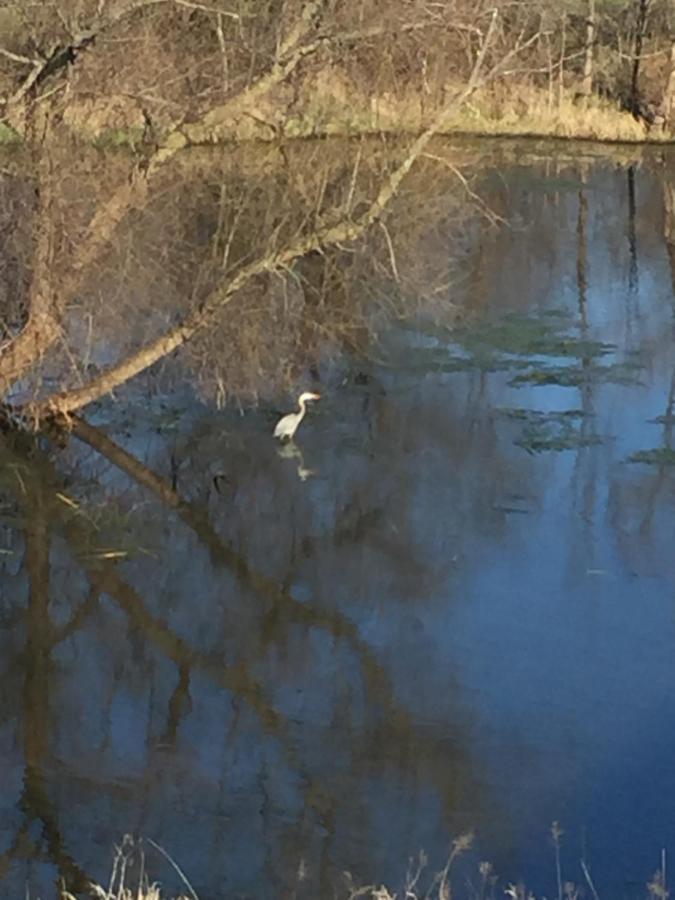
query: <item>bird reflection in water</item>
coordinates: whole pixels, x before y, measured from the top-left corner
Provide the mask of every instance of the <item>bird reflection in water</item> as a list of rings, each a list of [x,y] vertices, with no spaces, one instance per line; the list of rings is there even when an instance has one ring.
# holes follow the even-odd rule
[[[278,456],[282,459],[296,460],[298,464],[297,467],[297,473],[300,480],[304,482],[309,478],[317,474],[317,470],[306,467],[301,449],[291,440],[280,445],[277,449]]]

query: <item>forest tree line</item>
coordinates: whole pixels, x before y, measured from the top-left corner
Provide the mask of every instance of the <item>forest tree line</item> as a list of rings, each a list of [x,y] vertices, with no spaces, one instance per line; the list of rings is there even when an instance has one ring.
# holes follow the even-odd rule
[[[527,102],[526,88],[542,92],[553,106],[565,93],[580,101],[597,94],[659,127],[670,125],[675,94],[675,12],[672,0],[287,0],[62,0],[42,3],[2,0],[0,7],[0,115],[5,125],[21,133],[44,127],[44,117],[100,132],[115,128],[134,128],[149,141],[180,123],[196,122],[206,111],[226,104],[230,121],[237,117],[237,134],[273,137],[298,114],[324,128],[336,103],[389,101],[393,111],[387,125],[395,127],[400,98],[412,98],[429,117],[468,77],[484,42],[491,11],[498,14],[486,60],[486,68],[498,67],[490,89],[517,106]],[[193,140],[208,141],[222,136],[208,128]],[[356,117],[349,130],[360,130]]]

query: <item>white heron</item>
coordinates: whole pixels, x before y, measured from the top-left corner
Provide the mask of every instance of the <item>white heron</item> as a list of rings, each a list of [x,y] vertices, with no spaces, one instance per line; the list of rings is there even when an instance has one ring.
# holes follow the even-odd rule
[[[298,403],[299,408],[297,412],[291,413],[282,417],[277,424],[274,430],[274,437],[282,440],[292,440],[296,432],[306,413],[306,402],[319,400],[321,395],[317,393],[309,392],[304,392],[299,396]]]

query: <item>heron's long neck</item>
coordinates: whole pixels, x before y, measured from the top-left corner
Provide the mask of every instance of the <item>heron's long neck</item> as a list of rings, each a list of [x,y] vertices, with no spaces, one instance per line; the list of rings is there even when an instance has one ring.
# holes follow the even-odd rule
[[[302,419],[305,415],[306,411],[306,401],[300,398],[299,403],[299,414]]]

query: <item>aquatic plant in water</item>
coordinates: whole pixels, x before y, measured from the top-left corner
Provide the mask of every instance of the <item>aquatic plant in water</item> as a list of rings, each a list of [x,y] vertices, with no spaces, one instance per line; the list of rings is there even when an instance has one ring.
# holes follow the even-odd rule
[[[603,443],[600,435],[583,433],[580,425],[587,416],[582,410],[574,409],[559,411],[546,411],[518,408],[505,408],[498,411],[509,420],[522,423],[521,435],[513,442],[531,454],[544,451],[559,451],[584,448]]]
[[[563,311],[551,310],[538,316],[509,314],[495,321],[486,321],[457,328],[446,343],[437,334],[432,344],[412,349],[406,356],[406,368],[447,373],[477,370],[483,372],[517,371],[510,385],[553,385],[575,387],[593,382],[602,383],[635,384],[638,380],[642,365],[639,359],[630,359],[602,364],[600,360],[617,352],[614,344],[592,339],[582,333],[581,325]],[[426,334],[422,327],[418,333]]]

